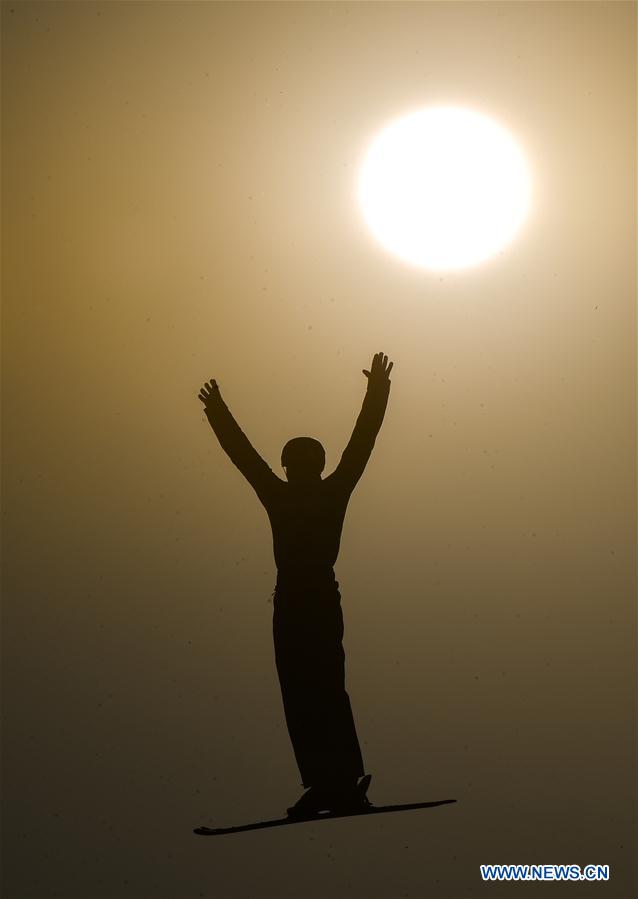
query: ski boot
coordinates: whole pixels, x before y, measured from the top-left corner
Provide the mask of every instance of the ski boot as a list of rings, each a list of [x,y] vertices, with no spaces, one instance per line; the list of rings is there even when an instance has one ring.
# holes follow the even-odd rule
[[[287,809],[288,817],[298,820],[310,819],[324,812],[337,815],[341,814],[345,815],[365,812],[371,805],[366,795],[371,779],[371,775],[366,775],[358,782],[340,782],[313,786],[309,788],[295,804]]]

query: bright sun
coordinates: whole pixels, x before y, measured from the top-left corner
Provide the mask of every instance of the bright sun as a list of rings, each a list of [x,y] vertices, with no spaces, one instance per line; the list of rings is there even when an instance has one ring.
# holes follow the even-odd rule
[[[408,262],[423,268],[436,270],[457,269],[476,264],[495,254],[511,241],[519,229],[530,206],[531,182],[526,160],[510,134],[501,125],[483,115],[460,107],[434,107],[421,110],[391,123],[373,140],[365,155],[358,183],[358,199],[368,225],[375,236],[386,248]]]

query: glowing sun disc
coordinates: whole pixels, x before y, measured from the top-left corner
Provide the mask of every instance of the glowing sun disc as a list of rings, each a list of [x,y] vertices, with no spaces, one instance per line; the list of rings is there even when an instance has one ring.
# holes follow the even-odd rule
[[[386,248],[407,262],[426,269],[454,269],[474,265],[494,255],[511,242],[523,223],[531,203],[531,180],[528,165],[519,147],[507,130],[486,116],[460,107],[433,107],[421,110],[389,124],[372,142],[364,158],[358,182],[358,201],[364,217],[373,234]]]

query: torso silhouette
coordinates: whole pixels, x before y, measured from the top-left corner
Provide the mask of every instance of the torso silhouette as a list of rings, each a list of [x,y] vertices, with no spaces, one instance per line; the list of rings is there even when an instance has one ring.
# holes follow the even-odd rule
[[[335,471],[326,478],[300,483],[290,483],[279,478],[254,449],[231,414],[218,391],[214,402],[207,405],[206,412],[210,423],[225,451],[251,484],[267,511],[272,529],[275,562],[280,575],[306,577],[314,573],[329,572],[336,562],[344,519],[349,498],[367,463],[384,416],[389,392],[389,381],[387,385],[369,386],[351,438]]]
[[[369,384],[352,436],[335,471],[326,478],[303,482],[290,482],[279,479],[249,443],[216,390],[207,403],[205,412],[224,450],[255,489],[268,514],[272,529],[277,578],[274,600],[273,631],[276,662],[288,728],[304,787],[361,777],[365,772],[345,682],[345,657],[342,644],[343,624],[339,590],[333,569],[338,554],[343,523],[349,498],[367,463],[384,416],[390,382]]]

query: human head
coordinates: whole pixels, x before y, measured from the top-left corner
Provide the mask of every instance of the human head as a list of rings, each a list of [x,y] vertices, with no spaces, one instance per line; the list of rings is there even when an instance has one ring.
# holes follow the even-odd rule
[[[289,481],[295,481],[312,479],[320,476],[325,464],[325,451],[320,442],[311,437],[297,437],[288,441],[282,450],[281,463],[286,471],[286,475]]]

